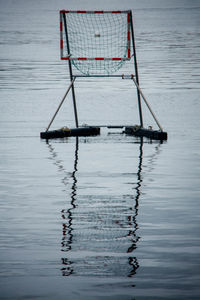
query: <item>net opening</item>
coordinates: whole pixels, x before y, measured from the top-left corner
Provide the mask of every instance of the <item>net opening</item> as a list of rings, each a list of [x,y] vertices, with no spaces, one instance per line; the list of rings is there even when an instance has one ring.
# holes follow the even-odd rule
[[[70,61],[73,66],[81,73],[87,76],[94,75],[109,75],[114,73],[122,67],[126,61],[130,61],[132,55],[131,52],[131,11],[78,11],[60,10],[60,41],[61,59],[64,60]]]

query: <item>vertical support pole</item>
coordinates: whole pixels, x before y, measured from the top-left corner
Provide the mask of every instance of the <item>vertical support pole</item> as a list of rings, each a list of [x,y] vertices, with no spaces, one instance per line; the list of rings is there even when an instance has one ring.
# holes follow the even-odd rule
[[[131,31],[132,37],[133,49],[134,61],[135,71],[136,81],[139,86],[139,79],[137,63],[136,52],[135,42],[134,33],[133,24],[132,15],[132,11],[129,12],[130,19]],[[140,126],[143,127],[143,120],[142,111],[141,100],[140,93],[139,89],[137,89],[138,105],[139,110]]]
[[[78,119],[76,103],[75,92],[74,88],[74,84],[72,84],[72,94],[74,110],[75,119],[75,123],[77,128],[79,127],[78,123]],[[64,25],[65,31],[66,41],[68,54],[70,57],[70,50],[68,36],[67,26],[66,17],[65,13],[63,11],[62,15],[63,14]],[[73,77],[72,68],[71,62],[69,57],[68,63],[69,67],[69,71],[71,83],[73,81]]]

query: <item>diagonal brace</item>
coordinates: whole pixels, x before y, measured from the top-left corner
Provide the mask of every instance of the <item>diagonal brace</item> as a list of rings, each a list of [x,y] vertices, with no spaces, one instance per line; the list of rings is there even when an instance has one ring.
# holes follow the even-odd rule
[[[60,103],[50,122],[46,130],[46,132],[48,131],[55,118],[63,103],[68,93],[72,87],[74,82],[76,78],[73,78],[73,79],[70,84],[67,90]]]
[[[147,100],[144,95],[140,87],[133,76],[131,77],[135,84],[143,99],[149,110],[158,126],[161,131],[163,132],[163,129],[160,124],[152,110],[148,102],[147,101]]]

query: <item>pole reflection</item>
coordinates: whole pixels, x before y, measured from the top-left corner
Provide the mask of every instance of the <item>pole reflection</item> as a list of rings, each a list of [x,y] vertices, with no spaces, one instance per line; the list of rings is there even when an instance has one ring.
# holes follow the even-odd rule
[[[73,229],[72,225],[73,217],[73,211],[76,207],[75,203],[76,199],[76,189],[77,181],[76,176],[78,160],[79,141],[77,136],[76,138],[75,147],[74,168],[74,169],[70,176],[72,177],[71,197],[71,203],[70,201],[71,206],[69,209],[65,210],[66,209],[61,210],[62,224],[62,232],[61,251],[63,252],[67,252],[71,250],[71,247],[73,239]],[[72,269],[73,262],[67,258],[62,256],[61,260],[62,268],[61,267],[62,275],[64,276],[68,276],[72,274],[73,274],[73,267]],[[57,154],[55,150],[48,140],[47,139],[47,144],[53,160],[57,162],[54,163],[57,165],[59,171],[61,170],[65,172],[65,169],[60,160],[56,160]],[[62,181],[64,185],[68,185],[68,179],[69,175],[66,171],[67,174],[63,179]]]
[[[61,212],[61,214],[63,221],[63,236],[61,245],[62,247],[61,251],[66,252],[70,250],[71,250],[71,246],[73,237],[72,230],[73,232],[72,221],[72,217],[73,211],[76,207],[75,203],[76,199],[76,191],[77,181],[76,176],[78,160],[78,156],[79,144],[78,137],[76,137],[76,141],[75,145],[76,145],[75,151],[74,166],[74,170],[71,175],[73,181],[71,189],[72,190],[71,195],[71,208],[70,208],[67,210],[63,209]]]
[[[136,195],[133,200],[134,206],[129,209],[134,212],[128,217],[129,226],[134,230],[130,230],[128,234],[131,238],[132,243],[130,247],[127,249],[127,253],[132,253],[137,247],[137,242],[138,242],[140,238],[137,234],[138,227],[137,220],[138,210],[139,204],[139,200],[141,192],[140,191],[142,183],[142,178],[141,174],[142,170],[143,150],[143,137],[140,138],[139,151],[139,161],[137,173],[137,182],[135,190],[136,190]],[[137,259],[135,256],[133,257],[130,256],[128,259],[128,262],[132,269],[128,275],[128,277],[131,277],[136,274],[136,270],[139,268],[139,264]]]
[[[91,265],[89,259],[87,256],[88,261],[75,258],[68,258],[71,256],[66,253],[73,253],[74,228],[73,221],[75,217],[75,213],[77,206],[77,177],[79,153],[79,140],[77,136],[75,146],[73,172],[69,173],[65,171],[61,161],[57,160],[56,164],[59,170],[63,170],[67,174],[62,181],[69,189],[69,175],[72,181],[70,191],[70,208],[66,209],[62,209],[61,213],[62,221],[62,232],[61,251],[66,254],[61,259],[62,269],[61,267],[62,276],[69,276],[73,274],[80,275],[87,275],[87,270],[90,275],[96,272],[96,268],[100,270],[101,275],[110,275],[114,276],[116,272],[121,273],[120,268],[123,269],[124,276],[133,277],[136,273],[139,267],[139,263],[134,253],[137,248],[137,244],[140,239],[140,237],[137,232],[138,228],[137,218],[139,210],[139,200],[141,193],[142,183],[143,179],[142,174],[143,150],[143,138],[138,139],[139,149],[138,164],[136,178],[132,184],[137,186],[132,188],[133,192],[129,195],[127,195],[131,204],[126,214],[126,220],[122,218],[114,223],[118,224],[122,228],[122,232],[126,232],[125,236],[122,237],[126,240],[126,255],[123,255],[123,258],[116,258],[112,253],[116,250],[111,247],[118,247],[117,244],[121,237],[110,237],[110,243],[105,243],[105,251],[107,245],[111,245],[109,250],[111,256],[106,255],[106,265],[104,261],[104,256],[97,255],[96,257],[91,259]],[[95,244],[88,240],[88,246],[86,242],[85,250],[93,250],[95,253]],[[53,159],[55,160],[57,155],[54,149],[48,141],[49,149]],[[101,231],[95,230],[96,241],[101,239]],[[100,229],[105,230],[104,225],[105,217],[101,219],[102,226]],[[115,232],[115,229],[109,225],[109,231],[111,233]],[[118,265],[119,267],[118,271],[114,270],[114,265]],[[96,225],[96,219],[94,218],[92,225]],[[158,153],[158,145],[156,148],[156,153]],[[79,237],[78,243],[82,243]],[[112,225],[113,220],[109,220]],[[108,232],[106,238],[109,239]],[[76,211],[76,219],[78,214]],[[75,243],[77,245],[77,237]],[[98,232],[100,233],[98,237]]]
[[[61,245],[61,251],[63,252],[67,252],[71,250],[71,247],[73,239],[73,229],[72,225],[73,217],[73,211],[76,207],[75,203],[77,192],[76,194],[77,182],[76,173],[77,171],[78,159],[79,141],[77,136],[76,138],[75,148],[74,167],[74,171],[73,171],[71,176],[73,180],[73,181],[71,189],[72,190],[71,195],[71,206],[72,207],[67,210],[63,209],[61,212],[61,214],[63,221],[63,225],[62,223],[63,229],[63,235]],[[65,257],[61,259],[63,267],[61,269],[63,277],[64,276],[68,276],[72,274],[73,272],[73,267],[72,269],[73,262],[68,259],[68,258]]]

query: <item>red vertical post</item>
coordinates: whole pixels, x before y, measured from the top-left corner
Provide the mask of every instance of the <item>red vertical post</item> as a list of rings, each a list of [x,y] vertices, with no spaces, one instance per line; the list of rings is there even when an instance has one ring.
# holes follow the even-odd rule
[[[63,18],[62,14],[63,14],[61,10],[60,12],[60,55],[62,60],[63,56]]]
[[[127,50],[128,54],[128,58],[131,58],[130,42],[130,25],[131,17],[130,12],[128,12],[127,17],[127,34],[128,48]]]

